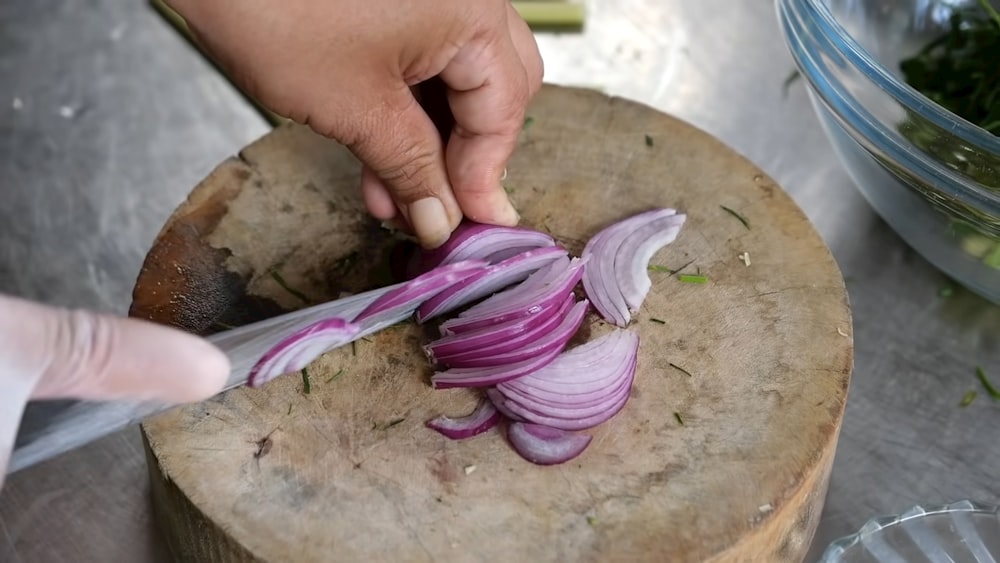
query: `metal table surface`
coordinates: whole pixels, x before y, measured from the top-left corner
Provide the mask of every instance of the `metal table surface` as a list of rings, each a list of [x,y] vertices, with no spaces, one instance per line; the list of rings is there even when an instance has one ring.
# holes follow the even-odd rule
[[[992,429],[1000,426],[1000,404],[981,397],[965,409],[957,405],[965,392],[978,386],[972,372],[978,364],[1000,376],[1000,308],[960,290],[949,300],[936,296],[946,279],[912,251],[872,212],[838,164],[814,116],[801,83],[782,87],[793,67],[780,34],[771,0],[590,0],[589,24],[584,34],[538,35],[550,82],[599,87],[673,113],[714,134],[758,164],[790,192],[823,235],[846,275],[855,317],[856,366],[826,506],[809,561],[833,538],[852,532],[873,515],[902,511],[916,503],[938,503],[967,498],[997,502],[993,471],[1000,463]],[[141,260],[169,212],[215,164],[267,130],[266,124],[240,96],[142,1],[9,0],[0,9],[0,290],[48,302],[125,313]],[[137,429],[130,429],[11,477],[0,495],[0,561],[78,561],[129,562],[165,560],[165,552],[151,520],[144,463]]]

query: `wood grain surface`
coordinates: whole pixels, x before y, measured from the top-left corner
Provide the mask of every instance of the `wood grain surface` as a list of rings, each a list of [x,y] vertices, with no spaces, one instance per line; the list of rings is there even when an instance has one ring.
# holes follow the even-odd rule
[[[678,240],[655,255],[652,263],[708,275],[708,284],[684,284],[665,272],[651,272],[654,288],[631,326],[642,338],[634,394],[620,415],[592,431],[595,440],[582,456],[562,466],[537,467],[516,456],[498,430],[458,443],[423,427],[436,414],[469,412],[478,398],[471,390],[434,391],[428,385],[430,369],[418,346],[429,338],[428,329],[406,324],[328,354],[310,366],[309,394],[300,375],[287,375],[258,390],[237,389],[201,404],[178,408],[143,425],[157,516],[178,561],[802,561],[821,512],[852,370],[851,318],[842,276],[824,244],[794,202],[760,170],[707,134],[650,108],[590,91],[546,86],[534,102],[505,183],[527,226],[548,231],[576,254],[588,237],[613,221],[653,206],[672,206],[689,215]],[[387,283],[404,259],[409,244],[365,217],[358,188],[358,165],[345,149],[298,126],[282,126],[219,166],[172,216],[156,241],[136,284],[131,314],[203,334]],[[609,330],[593,315],[579,337]],[[720,206],[736,210],[750,221],[748,228]]]

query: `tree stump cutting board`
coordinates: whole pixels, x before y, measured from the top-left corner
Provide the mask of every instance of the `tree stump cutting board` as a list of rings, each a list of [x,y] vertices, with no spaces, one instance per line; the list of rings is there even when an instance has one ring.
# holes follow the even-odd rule
[[[575,255],[605,225],[652,206],[671,206],[689,214],[678,240],[655,255],[651,263],[708,276],[708,284],[683,283],[667,272],[651,272],[653,288],[632,325],[642,338],[634,393],[623,412],[592,431],[594,441],[581,456],[563,465],[539,468],[516,456],[498,429],[465,441],[451,441],[423,426],[436,414],[463,415],[472,409],[479,395],[469,390],[432,390],[420,344],[429,339],[425,328],[405,324],[325,355],[310,366],[308,390],[300,374],[287,375],[257,390],[243,388],[160,416],[143,424],[157,518],[178,561],[630,561],[802,561],[823,506],[852,368],[851,317],[843,279],[830,253],[794,202],[760,170],[706,133],[643,105],[589,91],[546,86],[534,102],[504,183],[528,226],[550,232]],[[359,165],[344,148],[299,126],[282,126],[223,163],[194,190],[162,229],[137,281],[131,315],[204,334],[391,282],[413,246],[366,216],[359,192]],[[583,331],[607,329],[592,313]],[[720,206],[739,212],[746,225]]]

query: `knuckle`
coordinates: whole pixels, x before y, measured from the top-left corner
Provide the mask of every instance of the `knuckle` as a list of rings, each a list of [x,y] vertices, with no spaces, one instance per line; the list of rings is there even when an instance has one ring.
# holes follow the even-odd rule
[[[47,387],[60,389],[64,393],[74,395],[86,395],[91,391],[101,392],[109,377],[112,358],[113,338],[113,328],[108,320],[92,312],[79,310],[63,311],[57,320],[53,338],[52,349],[54,353],[51,364],[44,377]]]
[[[394,192],[397,197],[408,202],[429,195],[434,192],[430,184],[431,179],[440,165],[437,153],[415,141],[400,147],[392,160],[388,160],[376,169],[377,174],[389,185],[389,189]]]
[[[537,64],[533,65],[528,69],[530,88],[530,94],[532,97],[540,90],[544,80],[544,62],[539,57]]]
[[[314,132],[322,136],[336,141],[348,147],[356,143],[354,133],[349,125],[342,120],[329,116],[327,112],[315,112],[301,111],[294,117],[289,117],[297,122],[309,127]]]
[[[523,122],[529,98],[529,93],[525,90],[518,90],[517,94],[513,95],[509,98],[507,103],[503,104],[497,108],[498,117],[503,126],[501,130],[501,134],[506,136],[515,135],[519,133],[523,127]]]

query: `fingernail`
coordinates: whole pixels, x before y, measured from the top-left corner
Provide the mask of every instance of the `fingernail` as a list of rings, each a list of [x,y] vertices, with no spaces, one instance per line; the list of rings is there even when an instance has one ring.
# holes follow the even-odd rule
[[[498,218],[498,222],[504,225],[508,225],[513,226],[519,223],[520,219],[520,215],[513,206],[509,199],[510,198],[505,198],[505,204],[503,209]]]
[[[409,220],[422,245],[428,248],[435,248],[446,242],[451,233],[447,214],[441,201],[433,197],[429,197],[417,201],[409,205],[407,209]]]

